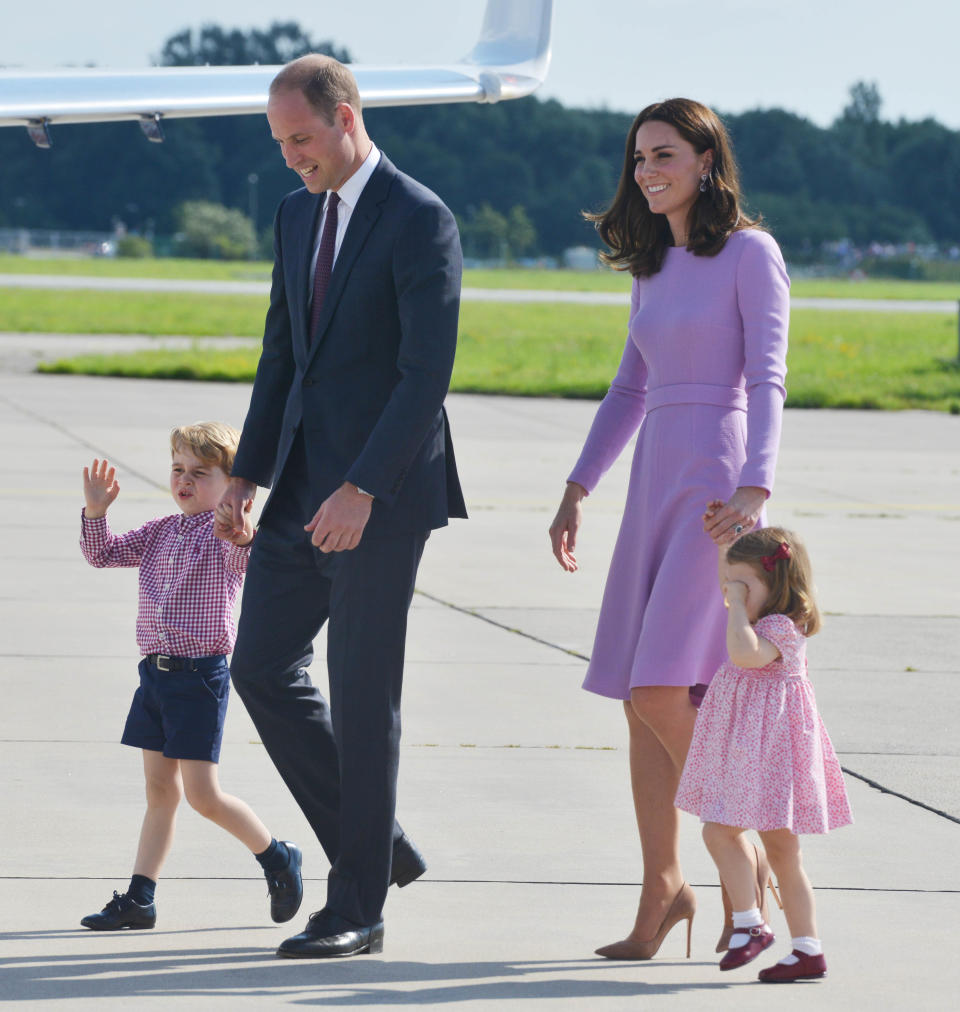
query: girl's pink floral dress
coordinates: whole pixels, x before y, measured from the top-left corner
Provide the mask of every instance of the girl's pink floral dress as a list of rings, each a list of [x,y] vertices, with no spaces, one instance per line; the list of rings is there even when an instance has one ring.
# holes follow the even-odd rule
[[[742,669],[727,659],[711,682],[697,716],[693,738],[675,800],[675,806],[699,816],[702,821],[760,830],[786,828],[797,834],[823,833],[853,822],[840,765],[816,707],[813,688],[806,675],[805,637],[786,615],[766,615],[755,624],[756,634],[774,644],[782,656],[762,668]]]

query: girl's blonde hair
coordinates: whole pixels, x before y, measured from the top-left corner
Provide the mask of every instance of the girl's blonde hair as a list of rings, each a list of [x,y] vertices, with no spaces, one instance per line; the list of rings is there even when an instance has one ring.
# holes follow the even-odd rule
[[[240,434],[235,428],[225,423],[217,422],[198,422],[193,424],[175,427],[170,434],[171,453],[175,453],[182,448],[186,448],[198,458],[209,464],[220,467],[226,475],[230,476],[239,442]]]
[[[751,566],[768,589],[768,596],[760,616],[771,614],[783,614],[790,618],[806,636],[814,635],[822,626],[820,611],[814,598],[811,563],[804,544],[796,534],[781,527],[767,527],[750,532],[737,539],[727,550],[726,557],[728,563],[745,563]]]

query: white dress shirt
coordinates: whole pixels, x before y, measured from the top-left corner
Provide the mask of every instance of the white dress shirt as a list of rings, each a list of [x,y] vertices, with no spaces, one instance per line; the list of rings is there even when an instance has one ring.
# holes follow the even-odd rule
[[[373,144],[369,153],[359,168],[342,185],[337,192],[340,200],[337,210],[338,215],[333,264],[335,265],[350,218],[364,188],[381,158],[381,152]],[[311,262],[310,279],[314,277],[321,238],[329,202],[325,200],[324,207],[318,222]],[[312,279],[308,300],[312,303]]]
[[[344,182],[337,192],[340,200],[337,210],[338,215],[333,264],[335,265],[350,218],[364,188],[381,158],[381,152],[373,144],[370,151],[362,164],[350,178]],[[313,279],[316,269],[316,264],[329,202],[325,199],[324,208],[318,222],[309,278]],[[372,499],[374,494],[358,488],[360,493]],[[309,301],[312,305],[313,286],[311,281]],[[325,195],[328,199],[330,191]]]

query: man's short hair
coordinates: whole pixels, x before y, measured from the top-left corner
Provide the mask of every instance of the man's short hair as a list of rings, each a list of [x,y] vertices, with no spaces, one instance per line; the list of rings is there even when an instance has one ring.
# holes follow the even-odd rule
[[[342,103],[349,104],[359,115],[363,109],[356,80],[349,68],[332,57],[323,54],[311,53],[303,56],[286,64],[271,82],[269,92],[271,96],[280,91],[301,91],[309,103],[328,123],[333,124],[336,107]]]

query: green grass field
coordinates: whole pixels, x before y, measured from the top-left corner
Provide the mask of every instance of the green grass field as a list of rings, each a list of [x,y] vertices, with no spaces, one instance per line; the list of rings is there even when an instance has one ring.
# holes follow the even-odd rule
[[[792,313],[787,404],[793,407],[818,408],[925,409],[960,413],[960,365],[957,361],[957,319],[949,314],[866,313],[799,310]],[[455,391],[521,395],[596,398],[602,397],[617,366],[624,341],[625,315],[619,307],[466,303],[462,306],[459,345],[452,386]],[[251,382],[259,351],[252,341],[250,349],[194,349],[189,352],[154,350],[121,355],[82,356],[40,367],[46,371],[146,377]],[[236,303],[236,299],[205,297],[182,317],[194,324],[193,334],[216,333],[215,323],[241,307],[212,306],[208,303]],[[259,335],[263,304],[246,308],[247,315],[230,333]],[[203,312],[210,330],[197,330]],[[134,332],[131,326],[118,326],[114,332]],[[102,295],[99,307],[89,307],[103,315]]]
[[[203,336],[262,336],[267,298],[253,295],[221,296],[178,292],[170,293],[120,292],[83,290],[43,290],[16,288],[0,288],[0,331],[35,333],[123,334]]]
[[[792,318],[788,404],[795,407],[922,408],[960,412],[960,370],[957,365],[957,315],[794,310]],[[601,397],[616,368],[625,335],[625,312],[623,307],[463,302],[460,341],[453,386],[454,390],[534,396]],[[260,337],[266,301],[262,296],[214,296],[203,294],[0,289],[0,331],[23,332]],[[249,349],[195,349],[186,353],[158,350],[111,356],[82,356],[42,368],[68,372],[235,381],[251,381],[258,355],[254,345]],[[0,255],[0,271],[225,280],[267,280],[270,264],[174,260],[42,260]],[[468,271],[464,283],[471,287],[628,291],[629,278],[612,272],[517,270]],[[794,284],[794,295],[903,299],[956,299],[958,286],[889,281],[810,280]]]
[[[174,259],[74,259],[58,258],[40,259],[0,254],[0,273],[205,280],[270,281],[271,264],[263,261],[233,262]],[[628,292],[630,285],[630,276],[608,270],[586,271],[518,269],[468,270],[464,275],[465,287],[515,289]],[[915,282],[884,279],[854,281],[843,279],[811,279],[794,281],[793,294],[799,297],[960,300],[960,285],[936,282]]]

